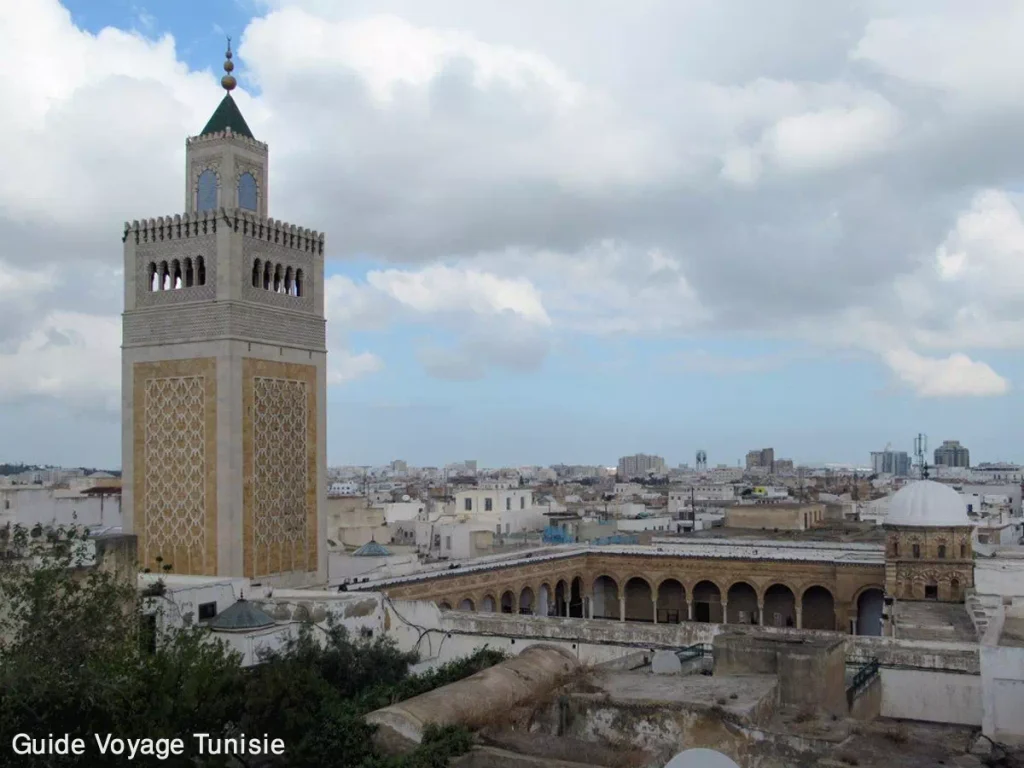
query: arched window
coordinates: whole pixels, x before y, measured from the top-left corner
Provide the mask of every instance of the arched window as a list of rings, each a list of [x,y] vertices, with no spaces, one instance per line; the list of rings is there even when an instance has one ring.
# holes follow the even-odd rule
[[[293,295],[293,271],[291,267],[287,267],[285,271],[284,282],[284,292],[288,295]]]
[[[898,557],[900,552],[899,547],[899,542],[894,540],[893,543],[893,553],[894,557]]]
[[[238,184],[238,204],[240,208],[256,212],[258,195],[256,181],[253,175],[249,172],[245,172],[239,177]]]
[[[960,587],[960,583],[957,578],[953,578],[950,582],[950,590],[952,599],[957,599],[959,596]]]
[[[193,261],[191,257],[187,257],[185,260],[184,274],[185,272],[184,285],[189,288],[193,287],[195,283],[194,281],[195,277]]]
[[[196,256],[196,285],[203,286],[206,282],[206,273],[204,260],[202,256]]]
[[[301,297],[303,294],[303,272],[301,269],[297,269],[295,275],[295,291],[294,295],[297,297]]]
[[[960,558],[962,559],[966,557],[966,545],[962,543],[961,542],[960,549]]]
[[[273,292],[278,293],[282,292],[282,286],[283,282],[282,269],[280,264],[276,264],[273,279]]]
[[[201,212],[206,211],[216,210],[218,201],[217,198],[217,175],[212,169],[205,169],[198,178],[197,191],[196,210]]]
[[[176,259],[172,261],[172,279],[171,284],[173,289],[179,289],[183,287],[182,278],[182,271],[180,261]]]
[[[269,261],[266,262],[264,267],[263,284],[263,290],[269,290],[271,286],[272,274],[272,265]]]
[[[946,548],[945,544],[938,545],[938,550],[937,554],[939,559],[946,559]]]
[[[920,559],[920,545],[915,542],[912,546],[912,552],[914,559]]]
[[[171,280],[169,267],[167,262],[164,261],[160,263],[159,269],[161,290],[169,290],[171,287]]]
[[[157,269],[157,265],[152,261],[148,266],[148,273],[149,291],[156,291],[160,289],[159,280]]]
[[[252,286],[258,288],[260,287],[262,277],[261,272],[261,261],[257,259],[253,262],[252,277]]]

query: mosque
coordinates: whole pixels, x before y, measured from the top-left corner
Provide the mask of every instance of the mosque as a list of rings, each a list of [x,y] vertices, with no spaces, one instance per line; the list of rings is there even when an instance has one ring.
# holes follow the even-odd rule
[[[143,591],[155,586],[180,609],[159,620],[171,622],[194,616],[254,664],[261,650],[284,642],[300,623],[335,621],[365,637],[388,637],[431,667],[489,645],[514,657],[483,676],[458,682],[460,695],[442,689],[378,714],[379,722],[413,735],[443,714],[460,723],[487,710],[500,720],[517,700],[555,745],[572,731],[578,748],[623,722],[643,724],[647,746],[669,759],[681,745],[725,748],[734,758],[771,743],[784,752],[797,743],[828,753],[831,741],[798,731],[805,720],[780,720],[785,711],[824,711],[852,737],[851,719],[930,723],[1009,741],[1024,735],[1024,558],[1017,551],[973,543],[971,521],[958,494],[945,485],[924,479],[896,492],[879,541],[825,541],[716,537],[655,538],[646,545],[561,545],[423,567],[405,576],[326,587],[326,354],[323,234],[269,217],[269,146],[255,138],[234,99],[233,55],[228,47],[222,81],[225,95],[201,133],[185,140],[185,213],[129,222],[122,231],[125,283],[122,370],[124,532],[135,537]],[[727,768],[729,759],[698,749],[671,758],[670,768]],[[650,706],[673,717],[629,718]]]

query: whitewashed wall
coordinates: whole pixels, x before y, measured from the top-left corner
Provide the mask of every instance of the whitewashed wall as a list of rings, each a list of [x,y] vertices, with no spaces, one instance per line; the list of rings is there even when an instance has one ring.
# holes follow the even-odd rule
[[[932,722],[980,726],[982,722],[981,677],[977,675],[940,672],[934,670],[902,669],[883,668],[881,672],[882,692],[881,716],[886,717]]]

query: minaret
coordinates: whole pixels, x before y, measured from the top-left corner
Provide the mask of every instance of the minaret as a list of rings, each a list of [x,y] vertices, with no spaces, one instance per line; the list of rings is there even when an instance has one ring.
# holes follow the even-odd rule
[[[128,223],[123,232],[125,280],[122,369],[123,433],[123,509],[126,531],[137,534],[140,565],[157,570],[157,556],[176,573],[249,578],[269,584],[302,585],[326,580],[325,456],[326,354],[323,288],[324,235],[268,218],[268,145],[255,139],[230,92],[236,87],[230,40],[221,83],[226,93],[201,133],[186,140],[185,213]]]

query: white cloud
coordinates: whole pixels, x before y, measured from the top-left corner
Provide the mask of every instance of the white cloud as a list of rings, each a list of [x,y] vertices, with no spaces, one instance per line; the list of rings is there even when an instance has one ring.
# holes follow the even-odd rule
[[[353,354],[344,349],[331,349],[328,356],[328,367],[327,384],[332,385],[340,384],[383,370],[384,362],[375,354],[368,352]]]
[[[801,172],[832,170],[886,149],[898,131],[899,120],[890,107],[859,106],[851,109],[834,108],[787,117],[776,123],[766,137],[767,148],[776,165],[783,169]]]
[[[916,393],[923,397],[954,397],[1003,395],[1009,391],[1009,382],[998,374],[987,364],[973,360],[959,352],[942,359],[924,357],[906,349],[897,349],[885,353],[884,360],[901,381],[913,388]]]

